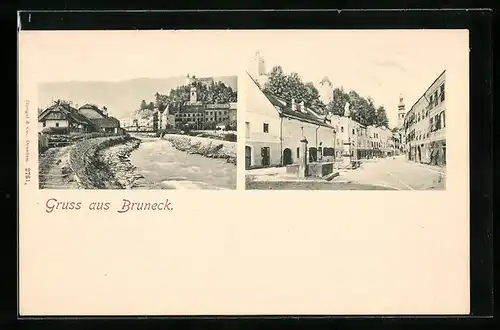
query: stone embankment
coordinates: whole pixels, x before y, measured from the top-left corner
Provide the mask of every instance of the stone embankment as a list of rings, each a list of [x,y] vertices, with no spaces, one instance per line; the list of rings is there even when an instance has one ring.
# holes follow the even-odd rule
[[[128,159],[128,155],[140,145],[140,140],[129,136],[113,136],[111,137],[100,137],[81,141],[75,144],[72,148],[70,155],[70,165],[77,178],[80,187],[86,189],[123,189],[130,188],[136,180],[142,177],[135,170],[135,168]]]
[[[204,156],[204,157],[224,159],[229,163],[236,165],[237,159],[237,142],[217,140],[206,138],[172,134],[167,134],[162,137],[171,143],[176,149],[187,152],[191,154],[196,154]]]

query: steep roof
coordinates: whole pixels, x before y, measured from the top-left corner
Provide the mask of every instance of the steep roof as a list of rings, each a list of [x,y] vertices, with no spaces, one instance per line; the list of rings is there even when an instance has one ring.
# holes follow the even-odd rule
[[[120,127],[120,121],[117,119],[113,117],[103,117],[105,118],[101,118],[91,119],[91,121],[97,126],[107,128],[111,128]]]
[[[92,125],[92,122],[87,118],[79,113],[77,109],[69,105],[65,104],[59,104],[55,103],[42,112],[39,116],[39,121],[42,121],[49,113],[53,111],[57,111],[61,113],[66,117],[77,123],[82,124]]]
[[[102,110],[98,107],[95,105],[87,103],[87,104],[84,105],[78,108],[80,109],[77,110],[86,109],[91,109],[97,112],[104,117],[106,117],[106,116]]]
[[[247,73],[250,78],[259,89],[266,97],[272,105],[279,109],[280,115],[291,118],[321,126],[327,127],[333,129],[333,127],[327,123],[325,119],[318,118],[318,116],[311,114],[311,110],[306,108],[306,112],[302,112],[299,110],[293,110],[287,101],[269,92],[263,91],[257,81],[247,72]],[[301,107],[298,103],[296,107]]]

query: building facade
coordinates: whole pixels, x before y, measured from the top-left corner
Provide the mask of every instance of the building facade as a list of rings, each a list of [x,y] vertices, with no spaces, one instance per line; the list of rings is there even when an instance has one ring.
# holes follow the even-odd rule
[[[299,162],[301,140],[305,138],[307,142],[308,158],[310,162],[333,161],[335,157],[335,132],[334,127],[327,123],[326,118],[322,120],[316,116],[302,104],[296,104],[294,100],[288,101],[262,91],[257,81],[248,72],[246,76],[247,82],[247,108],[245,114],[245,168],[250,168],[274,166],[282,166]]]
[[[196,88],[193,85],[190,95],[190,101],[185,104],[172,104],[169,108],[168,114],[174,117],[174,127],[190,126],[191,128],[200,130],[207,129],[214,129],[219,125],[225,125],[236,124],[237,116],[236,102],[217,104],[205,104],[198,100]]]
[[[94,124],[87,118],[79,113],[77,109],[67,104],[60,104],[56,103],[47,108],[40,113],[38,117],[38,128],[39,132],[56,133],[64,134],[76,132],[91,132],[95,131]]]
[[[119,133],[121,124],[119,120],[109,115],[106,108],[100,109],[94,105],[87,104],[77,109],[67,104],[62,104],[56,103],[45,110],[40,114],[38,119],[40,132],[46,132],[59,133],[63,134],[79,132],[96,132]]]
[[[446,71],[443,71],[416,102],[412,107],[405,117],[405,134],[406,150],[408,159],[418,162],[427,164],[444,166],[446,163],[446,118],[445,120],[446,104],[445,86],[446,78]]]

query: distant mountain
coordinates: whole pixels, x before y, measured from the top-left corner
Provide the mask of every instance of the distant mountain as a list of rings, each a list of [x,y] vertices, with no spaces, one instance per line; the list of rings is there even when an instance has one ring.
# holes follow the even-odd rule
[[[106,106],[108,110],[109,114],[117,118],[122,118],[127,116],[133,111],[138,109],[142,100],[146,100],[146,102],[154,101],[154,94],[157,92],[168,94],[171,89],[185,84],[185,76],[176,76],[178,77],[160,78],[140,78],[129,80],[116,82],[86,81],[75,81],[48,83],[43,83],[39,85],[39,106],[46,107],[52,103],[52,100],[61,99],[72,101],[74,105],[83,105],[87,103],[92,103],[101,107]],[[220,81],[237,91],[237,76],[220,76],[218,77],[213,77],[215,81]]]

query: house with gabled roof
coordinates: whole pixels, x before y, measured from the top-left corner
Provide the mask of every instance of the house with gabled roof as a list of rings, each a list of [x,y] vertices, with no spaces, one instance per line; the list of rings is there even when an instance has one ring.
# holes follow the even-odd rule
[[[96,105],[87,104],[77,109],[66,103],[62,102],[57,102],[52,105],[40,113],[38,117],[39,127],[39,131],[43,132],[52,133],[67,134],[77,132],[95,132],[120,133],[120,121],[115,118],[108,115],[106,109],[99,109]]]
[[[95,131],[95,126],[88,118],[81,114],[80,114],[78,110],[70,105],[65,103],[56,102],[52,105],[40,113],[38,117],[39,127],[39,131],[43,132],[44,131],[65,134],[73,132],[90,132]]]
[[[117,133],[120,128],[120,121],[113,117],[108,114],[106,107],[104,107],[101,109],[95,105],[91,104],[85,104],[78,109],[78,112],[92,122],[97,132]]]
[[[296,104],[295,100],[286,100],[263,90],[255,79],[247,72],[247,84],[245,120],[245,165],[247,169],[259,167],[276,166],[282,166],[299,162],[300,157],[299,153],[301,141],[304,137],[308,142],[308,162],[335,161],[335,139],[336,133],[334,128],[326,117],[318,114],[303,104]]]
[[[90,119],[103,118],[108,116],[107,111],[105,108],[101,110],[97,105],[91,104],[88,103],[78,108],[78,112],[86,117]]]

